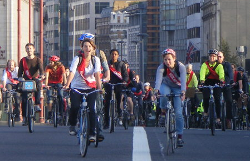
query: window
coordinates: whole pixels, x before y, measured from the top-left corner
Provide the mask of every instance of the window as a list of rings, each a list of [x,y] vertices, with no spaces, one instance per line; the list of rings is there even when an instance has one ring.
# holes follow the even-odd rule
[[[109,7],[109,2],[95,2],[95,14],[101,14],[103,8]]]

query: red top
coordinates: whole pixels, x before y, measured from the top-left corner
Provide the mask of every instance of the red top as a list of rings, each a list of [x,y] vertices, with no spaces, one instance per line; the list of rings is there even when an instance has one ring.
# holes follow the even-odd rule
[[[57,68],[58,69],[53,69],[53,67],[49,65],[49,66],[46,67],[46,72],[48,72],[49,73],[48,84],[53,84],[62,83],[63,81],[63,75],[65,72],[65,67],[62,65]]]

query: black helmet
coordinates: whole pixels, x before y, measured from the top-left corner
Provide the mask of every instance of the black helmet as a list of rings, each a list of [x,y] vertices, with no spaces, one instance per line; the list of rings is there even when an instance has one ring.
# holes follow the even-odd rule
[[[218,54],[219,51],[216,49],[210,49],[208,52],[209,56],[211,54],[219,55]]]
[[[238,67],[237,70],[238,71],[244,72],[244,68],[242,67]]]
[[[128,64],[128,61],[125,59],[122,61],[126,64]]]

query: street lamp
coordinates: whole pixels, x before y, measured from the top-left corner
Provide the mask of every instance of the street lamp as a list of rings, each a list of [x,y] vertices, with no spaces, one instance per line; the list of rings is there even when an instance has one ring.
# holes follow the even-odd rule
[[[121,61],[122,59],[122,50],[123,52],[122,48],[122,44],[125,42],[122,40],[117,42],[118,43],[120,43],[121,47]]]
[[[141,38],[141,43],[142,41],[141,46],[142,44],[141,50],[142,48],[141,55],[141,74],[142,82],[144,82],[144,38],[149,36],[147,35],[149,34],[144,33],[140,33],[136,35]]]
[[[71,9],[73,12],[73,57],[74,59],[75,47],[75,6],[73,5],[71,5]]]

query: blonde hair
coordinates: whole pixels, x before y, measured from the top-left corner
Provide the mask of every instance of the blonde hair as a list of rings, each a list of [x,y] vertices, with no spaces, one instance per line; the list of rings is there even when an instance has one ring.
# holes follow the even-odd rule
[[[14,67],[16,67],[16,62],[13,60],[11,59],[7,61],[7,66],[8,68],[8,64],[11,62],[14,62]]]

